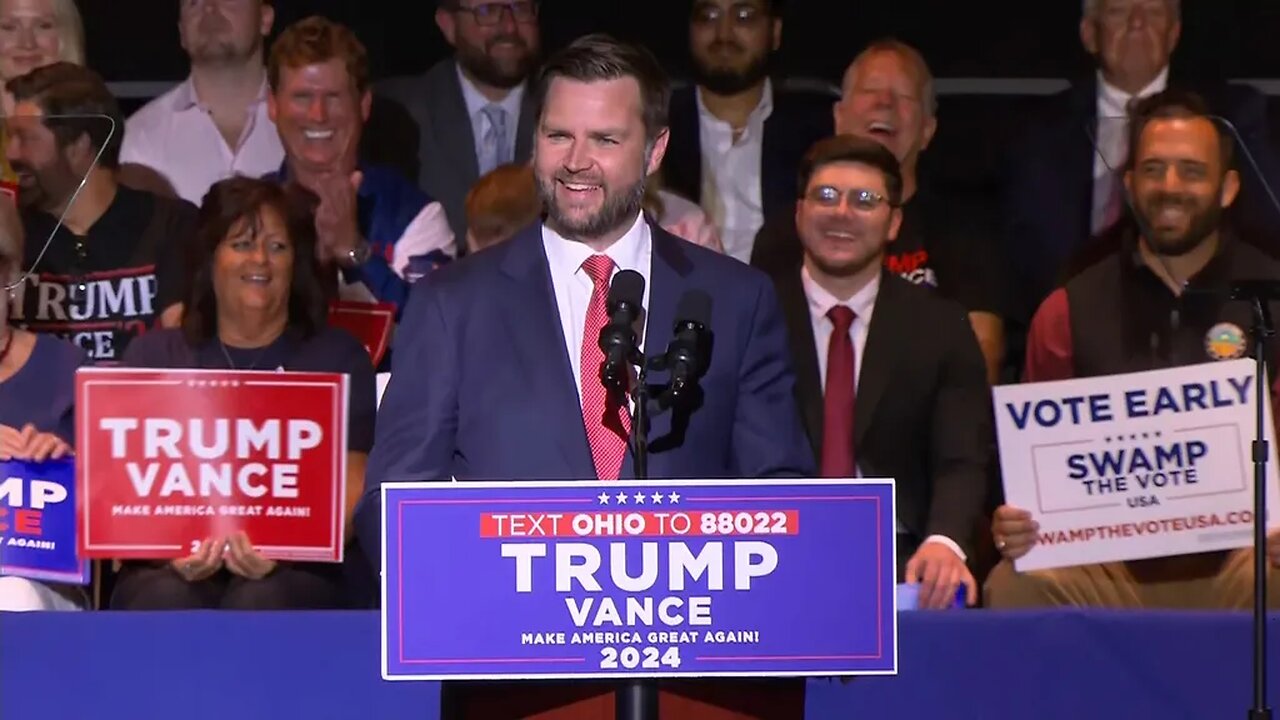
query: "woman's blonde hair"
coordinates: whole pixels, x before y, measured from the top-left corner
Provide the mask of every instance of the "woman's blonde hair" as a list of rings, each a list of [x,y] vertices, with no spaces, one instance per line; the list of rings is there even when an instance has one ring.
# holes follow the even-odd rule
[[[80,65],[85,64],[85,37],[82,17],[74,0],[49,0],[57,25],[60,38],[59,47],[59,60]]]
[[[60,49],[60,60],[81,65],[85,64],[85,36],[82,18],[74,0],[52,0],[55,15],[57,19],[61,36]]]

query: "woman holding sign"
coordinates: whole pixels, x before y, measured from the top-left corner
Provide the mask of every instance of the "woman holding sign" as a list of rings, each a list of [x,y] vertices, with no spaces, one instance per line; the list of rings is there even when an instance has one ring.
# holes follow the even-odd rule
[[[0,463],[19,461],[39,463],[69,456],[74,435],[74,373],[85,357],[75,345],[48,335],[36,335],[9,324],[9,303],[21,278],[23,236],[15,205],[10,198],[0,196],[0,302]],[[0,547],[0,610],[77,610],[86,605],[86,597],[79,587],[48,584],[36,580],[5,574],[4,547]],[[6,492],[0,495],[0,543],[24,535],[17,513],[26,510],[21,496]]]
[[[316,265],[314,222],[307,197],[267,181],[238,177],[216,183],[205,196],[192,255],[191,290],[181,328],[153,331],[129,345],[124,365],[152,368],[198,368],[216,370],[277,370],[345,373],[349,381],[346,529],[350,540],[350,516],[363,488],[365,459],[372,445],[375,410],[374,373],[368,353],[352,335],[326,326],[326,305]],[[254,548],[253,540],[242,531],[223,537],[204,538],[192,555],[166,563],[125,562],[110,605],[125,609],[289,609],[342,607],[345,603],[341,564],[278,562],[266,558]]]

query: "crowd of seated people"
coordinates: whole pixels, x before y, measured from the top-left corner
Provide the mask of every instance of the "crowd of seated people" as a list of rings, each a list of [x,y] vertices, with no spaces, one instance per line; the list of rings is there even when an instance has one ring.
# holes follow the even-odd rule
[[[1083,0],[1079,36],[1096,69],[1029,115],[1009,144],[1001,191],[976,204],[943,188],[921,163],[941,124],[933,74],[920,50],[893,38],[851,49],[837,98],[790,90],[769,72],[785,37],[782,0],[693,0],[687,20],[693,82],[671,94],[662,165],[636,187],[652,225],[768,277],[785,324],[798,413],[819,475],[896,478],[898,582],[920,583],[922,607],[949,608],[959,592],[970,606],[1246,607],[1253,565],[1249,550],[1021,573],[1011,563],[1035,545],[1037,525],[1030,512],[1002,503],[990,390],[996,383],[1085,377],[1206,362],[1204,353],[1189,353],[1223,311],[1221,299],[1184,294],[1188,284],[1229,281],[1248,271],[1280,272],[1280,208],[1271,206],[1265,186],[1280,187],[1280,159],[1268,144],[1263,100],[1254,90],[1169,75],[1183,22],[1179,0]],[[493,251],[545,216],[549,199],[534,168],[544,134],[535,84],[543,56],[538,3],[531,0],[441,0],[434,19],[454,53],[419,76],[374,79],[366,47],[351,29],[319,16],[276,30],[272,0],[181,2],[177,40],[191,61],[189,77],[126,119],[102,78],[84,63],[84,29],[71,0],[0,0],[0,76],[5,114],[3,179],[13,191],[0,200],[0,460],[74,456],[72,377],[83,364],[157,368],[274,369],[338,372],[350,376],[347,543],[375,437],[375,372],[393,369],[396,346],[378,369],[355,338],[325,324],[330,301],[384,302],[403,314],[417,285]],[[243,533],[203,539],[195,553],[172,561],[97,563],[94,580],[111,589],[94,602],[82,588],[0,577],[0,609],[339,608],[372,604],[373,574],[335,565],[269,561]],[[413,138],[369,137],[381,108],[394,107],[415,123]],[[1201,172],[1154,177],[1170,134]],[[131,299],[80,313],[79,304],[110,295]],[[1243,142],[1259,171],[1238,171]],[[1271,567],[1280,566],[1280,534],[1271,535]],[[1172,308],[1197,321],[1168,325]],[[379,549],[364,547],[347,562],[363,562]],[[1229,117],[1239,135],[1208,118]]]

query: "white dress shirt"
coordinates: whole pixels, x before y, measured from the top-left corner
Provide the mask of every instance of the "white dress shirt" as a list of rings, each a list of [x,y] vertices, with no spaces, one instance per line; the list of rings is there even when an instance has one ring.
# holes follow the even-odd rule
[[[765,122],[773,111],[771,84],[766,80],[760,102],[750,114],[746,125],[735,142],[733,126],[709,113],[703,101],[701,87],[696,92],[700,138],[702,175],[701,204],[719,231],[725,253],[744,262],[749,262],[756,234],[764,222],[761,185],[762,145]]]
[[[580,403],[582,396],[581,369],[581,352],[588,308],[595,284],[581,265],[596,252],[582,242],[566,239],[544,224],[542,228],[543,244],[548,263],[559,316]],[[639,348],[643,352],[651,286],[652,239],[649,227],[641,212],[627,232],[603,253],[614,261],[614,274],[622,270],[633,270],[645,278],[645,287],[642,303],[645,310],[638,322],[637,340]]]
[[[122,164],[135,164],[149,167],[167,179],[179,196],[199,206],[206,192],[215,182],[236,175],[260,177],[279,169],[284,158],[284,150],[276,128],[267,113],[267,86],[265,78],[257,98],[249,108],[245,126],[235,148],[229,147],[213,119],[210,109],[198,98],[192,79],[188,79],[173,89],[153,100],[133,114],[117,132],[124,132],[120,160]]]
[[[484,111],[485,107],[491,104],[499,105],[506,113],[506,141],[513,154],[515,150],[517,130],[520,118],[520,112],[525,89],[525,83],[516,86],[501,100],[496,102],[490,101],[458,67],[456,71],[461,85],[463,98],[472,127],[475,146],[474,150],[478,164],[481,160],[485,135],[489,132],[491,123]]]
[[[1097,127],[1093,169],[1094,188],[1093,201],[1092,230],[1096,233],[1105,228],[1106,205],[1114,192],[1120,192],[1113,184],[1121,182],[1119,170],[1124,166],[1128,152],[1128,124],[1129,102],[1148,97],[1164,90],[1167,86],[1168,72],[1167,66],[1154,80],[1135,95],[1127,93],[1108,83],[1100,71],[1097,76]]]
[[[814,280],[806,267],[802,267],[801,274],[802,283],[808,302],[818,360],[820,382],[825,395],[827,367],[827,356],[834,325],[827,315],[834,306],[842,305],[853,311],[854,319],[849,331],[854,350],[855,389],[858,383],[867,341],[869,328],[880,286],[879,273],[865,286],[848,299],[842,301],[823,288]],[[946,546],[963,560],[967,559],[965,554],[954,540],[942,535],[933,535],[926,538],[923,542],[937,542]],[[900,535],[906,531],[902,523],[897,520],[896,529]],[[862,470],[858,467],[858,476],[862,477]]]

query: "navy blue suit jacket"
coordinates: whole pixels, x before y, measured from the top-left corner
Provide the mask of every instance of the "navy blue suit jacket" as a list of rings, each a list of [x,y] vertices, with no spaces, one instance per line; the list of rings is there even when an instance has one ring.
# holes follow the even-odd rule
[[[388,482],[449,480],[568,480],[596,478],[541,236],[541,224],[532,225],[510,240],[437,271],[413,286],[396,338],[392,375],[376,424],[376,442],[367,467],[366,488],[355,519],[361,544],[376,560],[380,543],[380,485]],[[678,300],[686,290],[699,289],[712,296],[711,328],[714,334],[710,366],[701,383],[704,394],[702,405],[680,417],[669,412],[651,418],[649,478],[753,478],[814,475],[814,462],[794,396],[794,379],[785,324],[775,292],[766,275],[744,264],[676,238],[650,222],[653,246],[645,348],[650,356],[663,351],[671,338]],[[634,477],[630,454],[621,468],[623,477]],[[651,384],[666,380],[662,373],[649,374]]]

